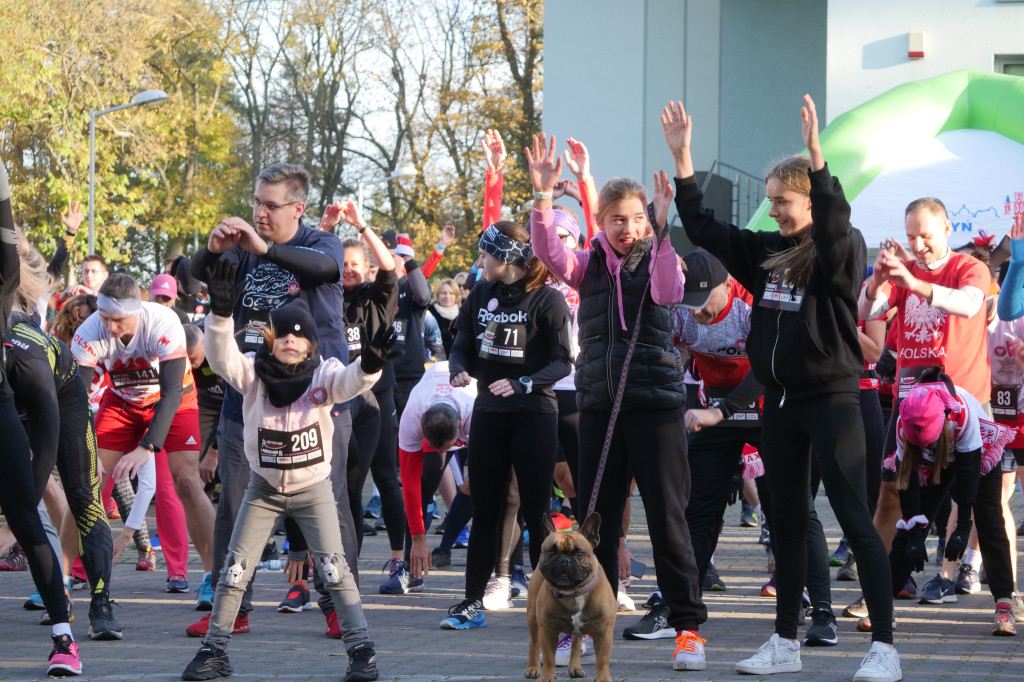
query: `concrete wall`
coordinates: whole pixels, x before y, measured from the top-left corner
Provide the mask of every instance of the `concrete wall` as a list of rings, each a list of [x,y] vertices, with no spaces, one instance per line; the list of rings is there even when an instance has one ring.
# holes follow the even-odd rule
[[[695,120],[694,157],[697,169],[707,169],[716,159],[759,176],[771,160],[800,148],[799,105],[805,91],[820,99],[824,109],[826,4],[816,0],[549,0],[545,6],[544,129],[563,140],[568,134],[584,141],[593,154],[593,172],[598,183],[614,175],[632,175],[650,184],[652,173],[661,168],[671,172],[671,159],[664,144],[659,117],[663,106],[671,99],[681,99]]]
[[[827,108],[829,120],[904,82],[919,80],[964,68],[993,71],[995,54],[1024,55],[1024,2],[1001,2],[991,0],[828,0],[827,80],[829,84]],[[927,44],[926,55],[923,59],[910,59],[907,55],[907,34],[912,31],[925,31]]]

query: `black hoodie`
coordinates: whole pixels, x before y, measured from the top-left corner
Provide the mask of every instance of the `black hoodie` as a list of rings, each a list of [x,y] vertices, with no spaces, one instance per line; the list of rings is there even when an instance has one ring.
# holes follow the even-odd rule
[[[816,258],[810,279],[804,291],[791,292],[777,283],[761,265],[766,259],[799,243],[797,239],[784,237],[778,232],[756,232],[739,228],[716,219],[712,211],[705,209],[695,178],[676,179],[676,207],[692,244],[703,247],[723,261],[727,269],[755,298],[746,350],[756,379],[763,384],[770,399],[800,398],[840,391],[856,392],[864,363],[857,332],[857,297],[865,275],[866,247],[862,234],[850,224],[850,208],[838,179],[831,177],[827,167],[809,173],[812,220],[811,236],[815,242]]]

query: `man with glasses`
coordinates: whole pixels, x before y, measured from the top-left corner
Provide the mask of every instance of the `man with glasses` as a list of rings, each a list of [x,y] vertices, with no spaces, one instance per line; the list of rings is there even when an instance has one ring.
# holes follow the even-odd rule
[[[333,234],[308,227],[301,222],[310,185],[309,173],[301,167],[276,163],[260,171],[249,204],[252,208],[252,225],[240,217],[225,218],[211,233],[207,247],[199,250],[192,262],[192,275],[205,282],[209,270],[220,257],[238,262],[237,281],[240,291],[233,313],[239,347],[244,352],[255,351],[264,345],[260,330],[268,324],[270,312],[298,298],[305,300],[316,322],[319,355],[348,362],[347,344],[343,340],[343,292],[340,276],[345,254],[339,239]],[[197,610],[211,610],[215,586],[224,563],[231,533],[250,476],[249,467],[243,451],[242,406],[238,393],[227,387],[219,428],[217,469],[222,486],[214,536],[214,560],[212,578],[208,575],[197,599]],[[347,405],[337,405],[333,411],[334,423],[333,461],[341,464],[332,468],[332,482],[336,497],[347,494],[345,465],[352,421]],[[344,551],[352,573],[358,577],[356,539],[348,503],[338,505]],[[249,581],[233,632],[247,632],[253,588]],[[185,631],[191,636],[202,637],[208,632],[208,615]],[[325,613],[329,623],[334,613],[328,599]]]

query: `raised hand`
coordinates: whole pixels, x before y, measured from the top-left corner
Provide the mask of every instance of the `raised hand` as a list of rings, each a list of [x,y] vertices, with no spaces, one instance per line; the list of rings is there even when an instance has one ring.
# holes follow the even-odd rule
[[[363,229],[366,225],[361,216],[361,209],[349,198],[341,208],[340,218],[358,230]]]
[[[207,247],[210,252],[215,253],[223,253],[232,249],[237,246],[240,240],[240,235],[237,228],[225,220],[220,223],[211,233],[209,238]]]
[[[482,144],[488,171],[493,172],[502,172],[507,155],[505,146],[499,132],[493,128],[486,131]]]
[[[340,218],[342,207],[341,202],[329,204],[325,209],[319,227],[320,231],[330,232],[338,223]]]
[[[1024,239],[1024,212],[1015,214],[1013,225],[1009,233],[1010,240],[1017,240]]]
[[[681,101],[671,102],[664,107],[661,119],[665,140],[674,157],[690,149],[692,134],[692,117],[687,115]]]
[[[207,290],[210,297],[210,308],[212,313],[221,317],[231,317],[235,302],[241,291],[241,287],[237,282],[237,263],[230,262],[227,258],[219,258],[206,273]]]
[[[811,159],[811,171],[821,170],[825,165],[819,138],[818,121],[815,105],[809,94],[805,94],[803,100],[805,105],[801,108],[802,128],[802,137]]]
[[[533,150],[526,148],[525,152],[528,163],[531,181],[535,192],[552,192],[562,170],[562,161],[556,150],[556,138],[552,135],[549,142],[546,134],[542,133],[538,136],[534,136]]]
[[[585,145],[581,142],[572,138],[568,138],[566,142],[568,147],[565,153],[565,160],[568,168],[581,183],[590,178],[590,168],[589,153]]]
[[[70,202],[66,213],[61,212],[61,220],[65,227],[68,234],[75,235],[80,227],[84,216],[83,208],[81,202]]]
[[[455,226],[450,224],[443,227],[440,234],[439,241],[445,248],[455,241],[456,233]]]
[[[223,223],[228,223],[237,230],[239,239],[238,243],[241,248],[255,255],[260,256],[266,254],[269,248],[267,243],[250,224],[241,218],[234,217],[223,220]]]
[[[561,179],[556,184],[553,191],[553,200],[565,196],[569,196],[580,202],[582,201],[580,192],[576,182],[570,179]]]
[[[888,238],[881,244],[881,248],[890,250],[901,260],[913,260],[914,258],[900,242],[893,238]]]
[[[654,184],[655,188],[653,201],[656,225],[653,226],[655,232],[659,239],[663,238],[664,234],[667,230],[667,219],[668,211],[674,195],[674,188],[665,171],[661,170],[654,174]]]

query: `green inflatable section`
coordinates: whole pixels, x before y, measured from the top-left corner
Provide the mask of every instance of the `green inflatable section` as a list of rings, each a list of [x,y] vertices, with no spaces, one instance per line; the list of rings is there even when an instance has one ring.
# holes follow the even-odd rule
[[[892,152],[909,138],[934,137],[946,131],[972,129],[994,132],[1024,145],[1024,78],[976,70],[964,69],[929,79],[903,84],[838,117],[820,133],[823,153],[832,174],[841,180],[848,200],[852,202],[884,169]],[[777,224],[768,216],[769,202],[765,199],[746,226],[753,230],[777,230]]]

